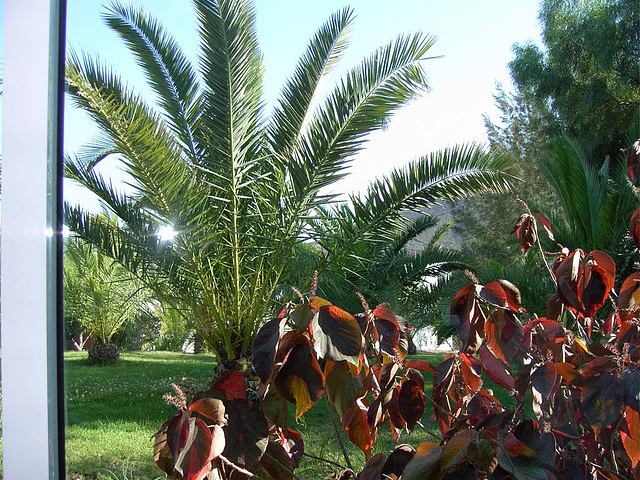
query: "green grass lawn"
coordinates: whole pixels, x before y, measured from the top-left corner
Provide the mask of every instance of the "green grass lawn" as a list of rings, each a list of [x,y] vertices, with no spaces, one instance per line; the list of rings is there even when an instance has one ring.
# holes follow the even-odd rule
[[[76,480],[101,479],[139,480],[165,478],[152,460],[152,436],[163,423],[175,413],[175,408],[164,403],[162,396],[171,392],[170,382],[179,382],[184,377],[193,378],[204,386],[209,381],[214,361],[212,357],[201,355],[186,355],[168,352],[125,352],[121,354],[121,362],[116,365],[99,367],[88,365],[86,352],[66,352],[65,356],[66,370],[67,417],[66,444],[68,478]],[[296,428],[302,433],[306,453],[327,458],[340,464],[345,462],[329,420],[326,403],[322,400],[302,417]],[[295,472],[302,479],[322,479],[337,468],[306,457]],[[387,424],[381,430],[373,453],[391,450],[395,445]],[[343,436],[344,442],[347,446],[354,468],[362,466],[365,456]],[[400,442],[416,445],[430,438],[417,429],[410,435],[402,435]],[[493,388],[500,401],[509,404],[510,400],[504,389],[498,388],[489,380],[485,380],[485,388]],[[425,359],[437,366],[445,354],[426,354],[413,357]],[[432,386],[431,375],[426,374],[426,395],[430,395]],[[432,412],[432,405],[428,402],[424,419],[428,419]],[[437,431],[436,425],[427,423],[427,428]]]

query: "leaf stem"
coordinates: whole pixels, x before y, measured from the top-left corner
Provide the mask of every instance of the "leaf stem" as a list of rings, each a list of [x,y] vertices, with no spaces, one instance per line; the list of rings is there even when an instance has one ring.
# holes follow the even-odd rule
[[[325,394],[325,401],[331,422],[333,426],[334,430],[342,451],[346,463],[349,469],[353,470],[353,468],[349,457],[341,437],[340,432],[336,423],[335,418],[332,411],[330,404]]]
[[[235,464],[222,455],[219,455],[219,459],[225,464],[243,474],[247,476],[249,479],[254,480],[261,480],[261,478],[255,475],[249,471],[244,469],[241,467]]]
[[[321,461],[325,462],[342,469],[344,469],[348,468],[338,463],[328,459],[321,457],[312,455],[305,452],[303,452],[303,456],[308,457],[312,459]]]

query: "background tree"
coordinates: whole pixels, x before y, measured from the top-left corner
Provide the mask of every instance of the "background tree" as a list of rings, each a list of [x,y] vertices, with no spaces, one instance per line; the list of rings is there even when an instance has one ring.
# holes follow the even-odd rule
[[[582,149],[592,155],[593,160],[601,164],[607,156],[615,159],[620,149],[628,146],[628,133],[631,126],[638,135],[638,108],[640,100],[640,6],[636,0],[586,0],[542,0],[540,14],[544,51],[532,43],[514,45],[515,56],[510,64],[511,76],[518,90],[532,95],[538,103],[539,108],[546,107],[555,116],[565,133],[578,140]]]
[[[144,309],[148,294],[141,283],[116,261],[102,254],[94,247],[78,239],[69,239],[65,247],[65,264],[63,279],[65,318],[80,323],[85,332],[89,333],[94,344],[89,351],[89,360],[98,363],[115,361],[119,358],[118,347],[112,342],[112,338],[124,325]]]
[[[67,86],[72,99],[96,121],[103,134],[85,153],[67,162],[66,175],[93,191],[118,219],[117,226],[77,207],[65,206],[66,219],[72,231],[127,267],[165,303],[177,309],[223,359],[246,354],[258,328],[273,307],[273,293],[281,286],[284,269],[293,269],[303,241],[319,241],[308,227],[320,207],[336,200],[324,189],[346,175],[349,162],[362,148],[367,135],[383,126],[397,109],[428,88],[422,64],[434,39],[422,33],[397,37],[347,72],[324,99],[318,98],[318,86],[344,52],[354,15],[347,8],[333,15],[312,38],[271,115],[266,117],[262,95],[262,63],[256,37],[254,11],[250,2],[239,0],[195,0],[200,38],[200,65],[194,66],[156,20],[141,10],[113,3],[104,17],[132,51],[157,97],[157,110],[124,86],[116,73],[96,59],[71,53],[67,67]],[[352,197],[349,205],[333,210],[334,216],[348,215],[358,221],[347,242],[379,242],[404,223],[403,211],[425,207],[439,198],[451,199],[490,190],[500,191],[509,186],[509,161],[503,156],[472,148],[438,156],[421,158],[374,184],[367,194]],[[117,154],[131,179],[133,194],[123,194],[92,168],[107,156]],[[351,252],[344,244],[337,244],[337,250],[323,252],[322,270]],[[177,233],[172,242],[160,242],[157,229],[170,224]]]
[[[484,119],[491,146],[507,150],[517,161],[516,173],[524,180],[523,187],[510,197],[485,197],[459,203],[454,209],[455,227],[468,251],[480,256],[487,262],[499,262],[503,267],[515,261],[515,254],[519,248],[515,241],[497,249],[492,239],[510,230],[509,218],[518,218],[519,207],[514,198],[521,197],[536,211],[550,212],[559,208],[562,200],[556,196],[538,168],[539,162],[555,161],[554,140],[563,133],[572,138],[582,156],[598,169],[608,161],[609,169],[617,169],[620,149],[628,147],[637,138],[639,125],[640,78],[638,74],[640,40],[639,7],[636,1],[621,0],[609,1],[543,0],[541,4],[540,21],[543,33],[543,47],[528,43],[514,46],[514,58],[509,65],[515,92],[508,94],[499,85],[495,97],[501,116],[500,120]],[[555,181],[563,182],[558,175]]]

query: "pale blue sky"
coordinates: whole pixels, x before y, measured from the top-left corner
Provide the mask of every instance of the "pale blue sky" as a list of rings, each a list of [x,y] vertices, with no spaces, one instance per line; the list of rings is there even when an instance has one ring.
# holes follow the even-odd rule
[[[353,163],[351,176],[335,187],[339,192],[362,190],[371,179],[410,159],[451,144],[486,140],[482,117],[485,113],[498,117],[492,99],[496,81],[509,85],[507,65],[512,56],[511,48],[514,43],[539,39],[538,2],[534,0],[437,1],[433,0],[397,0],[393,2],[377,0],[334,0],[316,1],[290,0],[256,0],[258,33],[266,67],[266,101],[272,104],[277,97],[280,87],[291,72],[310,37],[332,12],[349,5],[355,10],[356,20],[351,39],[351,47],[343,62],[345,67],[355,63],[379,46],[401,33],[421,30],[437,36],[438,40],[432,51],[432,55],[444,55],[441,59],[429,60],[425,66],[433,90],[398,113],[387,130],[373,135],[367,149],[359,155]],[[144,80],[132,57],[114,33],[105,26],[100,17],[105,2],[98,0],[68,0],[67,47],[99,54],[106,61],[114,65],[126,80],[136,86],[144,84]],[[194,12],[190,0],[136,0],[159,19],[176,38],[190,57],[195,60],[197,53],[197,37]],[[72,152],[95,134],[94,128],[84,115],[67,105],[66,116],[66,150]],[[68,188],[69,196],[75,196],[76,192]]]

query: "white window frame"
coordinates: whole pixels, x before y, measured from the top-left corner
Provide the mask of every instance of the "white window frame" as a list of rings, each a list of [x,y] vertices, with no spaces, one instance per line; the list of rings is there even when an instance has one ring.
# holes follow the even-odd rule
[[[58,314],[61,308],[58,291],[61,226],[58,208],[61,193],[58,168],[61,151],[61,61],[63,57],[65,0],[5,0],[4,27],[4,59],[1,229],[2,357],[2,411],[3,471],[5,479],[64,479],[64,430],[62,368]]]

